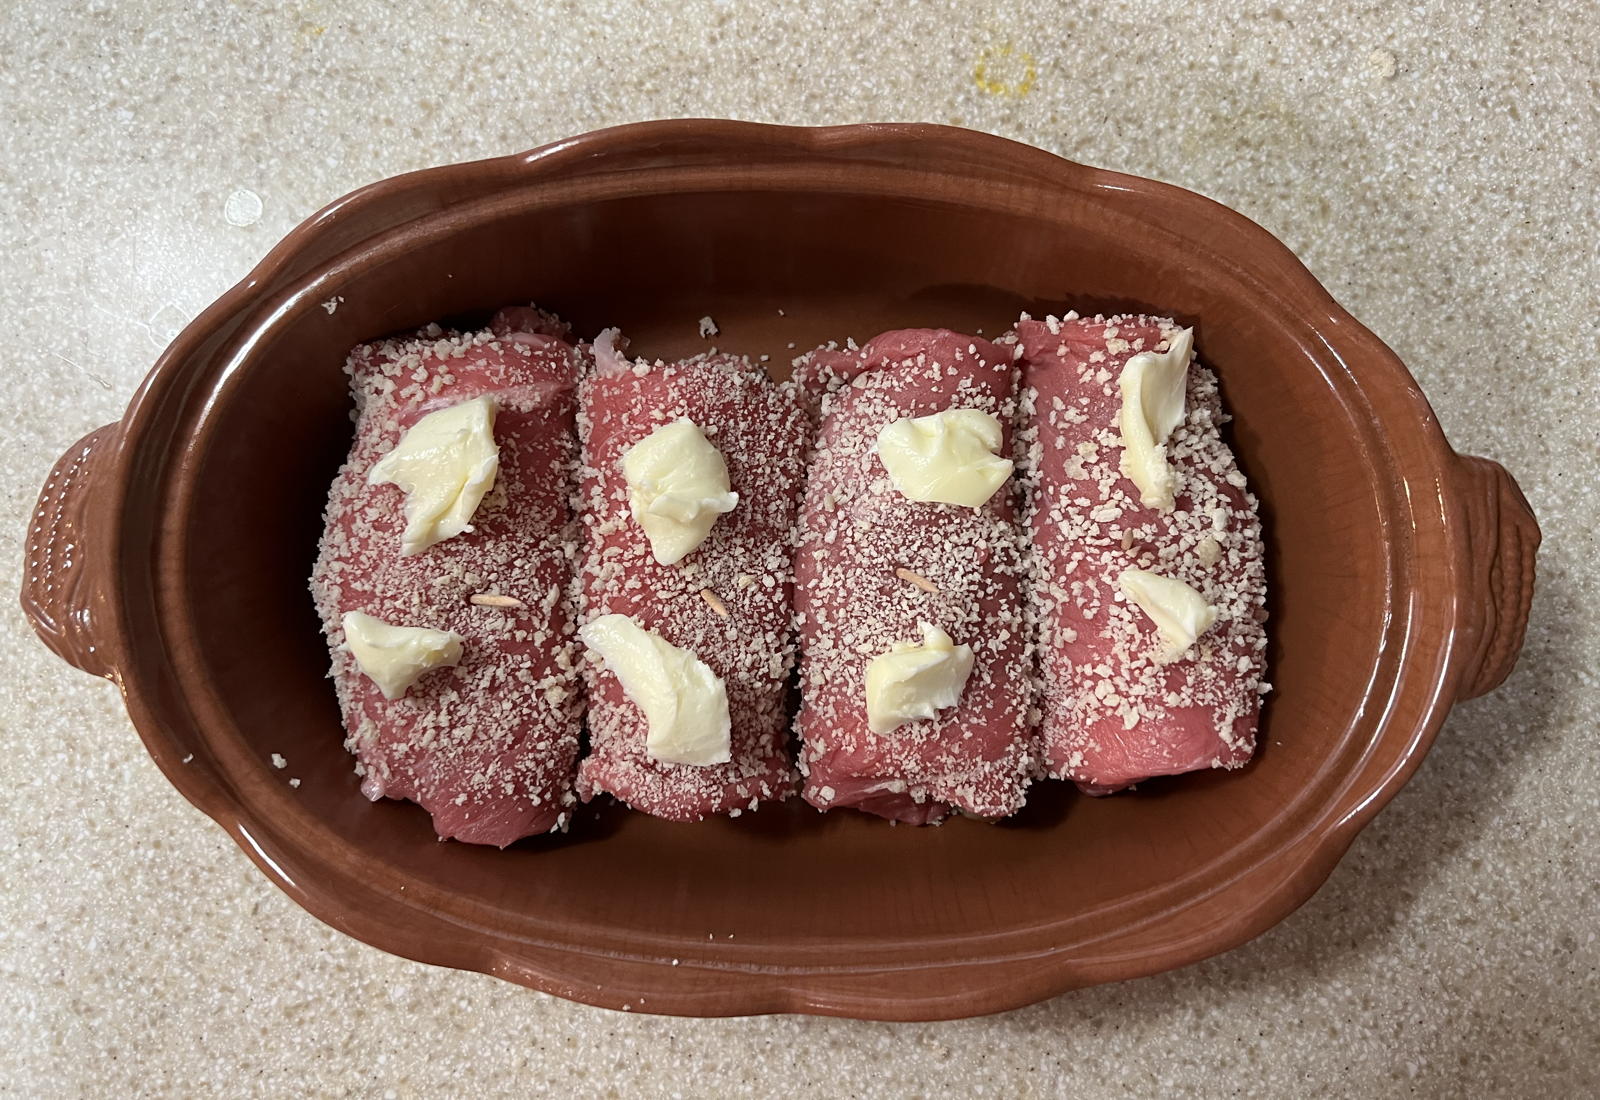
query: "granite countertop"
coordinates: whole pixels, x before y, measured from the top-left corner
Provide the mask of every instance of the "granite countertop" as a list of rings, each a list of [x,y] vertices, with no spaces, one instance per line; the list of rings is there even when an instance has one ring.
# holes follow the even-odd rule
[[[49,464],[81,433],[117,418],[164,343],[302,218],[358,184],[425,165],[506,153],[600,126],[651,117],[703,115],[798,123],[928,119],[994,131],[1088,162],[1181,183],[1242,211],[1286,240],[1333,293],[1407,361],[1458,449],[1499,459],[1519,478],[1546,532],[1533,617],[1520,667],[1499,692],[1456,708],[1417,777],[1359,838],[1325,888],[1277,928],[1230,954],[1177,973],[1078,993],[994,1018],[926,1026],[793,1018],[702,1021],[625,1016],[394,958],[332,932],[267,883],[228,838],[172,790],[143,751],[113,687],[70,669],[36,644],[11,597],[1,604],[0,1095],[440,1094],[547,1089],[585,1095],[962,1094],[1582,1094],[1600,1088],[1600,698],[1596,691],[1600,546],[1596,539],[1600,179],[1600,22],[1587,2],[1342,6],[1149,0],[1099,5],[820,2],[767,11],[746,3],[477,5],[447,0],[414,9],[362,0],[59,3],[13,0],[0,15],[0,308],[15,336],[5,355],[13,402],[0,442],[0,589],[18,591],[24,527]]]

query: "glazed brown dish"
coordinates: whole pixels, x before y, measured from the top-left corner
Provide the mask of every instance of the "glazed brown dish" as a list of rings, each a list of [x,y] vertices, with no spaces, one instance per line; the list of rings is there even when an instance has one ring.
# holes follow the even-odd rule
[[[489,972],[551,993],[613,1008],[700,1015],[795,1011],[890,1019],[944,1018],[998,1011],[1088,984],[1149,974],[1220,952],[1266,930],[1318,888],[1353,837],[1414,771],[1452,701],[1492,690],[1511,669],[1525,628],[1539,531],[1518,489],[1500,466],[1451,451],[1414,382],[1390,351],[1339,308],[1285,248],[1248,220],[1187,191],[1077,165],[995,137],[929,125],[799,129],[680,120],[601,131],[516,157],[420,172],[364,188],[313,217],[186,330],[162,356],[122,420],[79,441],[52,471],[29,535],[24,605],[44,641],[71,663],[119,683],[150,754],[182,793],[226,828],[272,880],[321,919],[372,944],[419,960]],[[715,316],[719,346],[780,361],[829,337],[932,324],[999,333],[1024,309],[1162,311],[1192,325],[1232,413],[1231,442],[1261,502],[1271,556],[1272,683],[1257,759],[1245,770],[1146,783],[1137,796],[1094,800],[1045,784],[1015,821],[914,830],[791,803],[739,819],[684,825],[594,806],[568,836],[525,840],[504,851],[441,843],[416,807],[366,801],[350,768],[305,578],[315,554],[325,491],[351,440],[343,356],[354,343],[438,319],[482,320],[495,305],[529,300],[560,312],[584,332],[621,324],[643,355],[678,356],[706,346],[686,317]]]

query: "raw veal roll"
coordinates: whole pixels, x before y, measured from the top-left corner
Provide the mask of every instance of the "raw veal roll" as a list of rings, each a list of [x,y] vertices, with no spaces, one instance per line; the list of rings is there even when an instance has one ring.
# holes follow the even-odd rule
[[[860,348],[820,348],[799,360],[796,376],[819,401],[820,424],[802,514],[796,561],[796,607],[801,639],[801,707],[797,717],[805,799],[822,810],[845,805],[905,823],[935,822],[953,809],[995,819],[1019,810],[1038,765],[1037,742],[1029,731],[1030,661],[1024,611],[1025,563],[1009,460],[1017,378],[1012,349],[943,329],[886,332]]]
[[[1014,336],[1022,355],[1027,423],[1024,436],[1042,676],[1042,735],[1050,772],[1093,794],[1109,793],[1149,777],[1244,764],[1253,753],[1264,669],[1265,573],[1258,507],[1217,427],[1224,422],[1215,376],[1191,358],[1191,334],[1166,318],[1125,316],[1082,318],[1070,313],[1064,319],[1020,320]]]
[[[582,573],[584,636],[592,652],[586,664],[591,750],[580,767],[578,788],[585,801],[605,792],[643,812],[674,820],[697,820],[712,814],[736,815],[792,793],[795,775],[787,746],[786,694],[793,665],[792,539],[809,435],[809,419],[793,385],[779,384],[741,357],[713,354],[675,363],[631,361],[620,352],[615,330],[607,330],[595,342],[596,371],[582,386],[579,419],[583,448],[580,502],[588,543]],[[655,662],[632,677],[605,643],[626,648],[618,630],[629,631],[632,656]],[[717,697],[715,716],[699,713],[685,695],[684,675]]]
[[[440,837],[503,846],[521,837],[565,827],[575,800],[573,782],[581,723],[581,676],[576,645],[573,583],[579,533],[571,507],[578,456],[574,419],[582,355],[551,330],[527,332],[508,310],[485,332],[456,334],[431,325],[416,335],[358,346],[346,363],[358,415],[354,445],[329,494],[325,530],[310,587],[330,646],[335,685],[363,794],[413,800],[428,810]],[[460,456],[471,444],[474,475],[430,502],[450,506],[430,513],[423,484],[422,465]]]

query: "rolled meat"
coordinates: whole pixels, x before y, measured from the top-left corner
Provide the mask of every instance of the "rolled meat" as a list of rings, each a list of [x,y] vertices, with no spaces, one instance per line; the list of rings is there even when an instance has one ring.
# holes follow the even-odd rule
[[[1030,658],[1024,615],[1025,564],[1009,462],[1017,378],[1012,349],[943,329],[888,331],[859,348],[820,348],[797,363],[797,378],[817,398],[820,421],[802,515],[796,562],[796,608],[801,637],[801,705],[797,718],[805,799],[823,811],[843,805],[909,824],[937,821],[952,809],[991,819],[1019,810],[1038,764],[1037,742],[1029,730]],[[965,495],[966,504],[938,498]]]
[[[1028,512],[1035,564],[1033,604],[1037,620],[1042,674],[1042,735],[1050,772],[1093,794],[1109,793],[1154,776],[1244,765],[1254,749],[1264,670],[1266,589],[1262,537],[1256,502],[1218,428],[1224,421],[1215,376],[1190,356],[1191,334],[1167,318],[1135,316],[1081,318],[1071,313],[1064,318],[1021,319],[1014,332],[1023,365]]]
[[[619,350],[616,330],[606,330],[595,342],[596,370],[582,388],[579,422],[584,449],[580,499],[588,543],[582,574],[591,750],[581,765],[577,787],[586,801],[603,792],[654,816],[686,822],[714,814],[736,815],[792,793],[795,773],[788,748],[786,700],[795,651],[792,604],[792,541],[809,433],[809,419],[793,385],[778,385],[745,358],[713,354],[675,363],[631,361]],[[631,678],[607,643],[655,661]]]
[[[548,314],[506,310],[485,332],[457,333],[430,326],[416,335],[358,346],[346,363],[358,415],[353,449],[331,488],[311,590],[332,654],[331,672],[364,795],[414,800],[430,813],[439,837],[502,847],[521,837],[564,827],[574,803],[573,784],[581,721],[581,681],[576,644],[573,583],[579,532],[570,506],[578,457],[574,417],[583,358]],[[420,464],[458,459],[469,445],[475,465],[462,490],[429,513],[424,491],[408,492],[400,484],[422,483]]]

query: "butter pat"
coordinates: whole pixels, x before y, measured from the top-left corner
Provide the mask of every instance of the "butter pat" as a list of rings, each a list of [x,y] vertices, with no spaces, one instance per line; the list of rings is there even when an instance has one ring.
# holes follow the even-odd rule
[[[646,535],[656,562],[665,565],[674,564],[698,548],[707,538],[718,516],[734,509],[739,496],[731,491],[725,459],[690,419],[682,418],[659,428],[633,446],[622,456],[621,468],[629,489],[631,513]]]
[[[455,633],[431,629],[391,625],[378,618],[359,612],[348,612],[343,615],[342,624],[347,646],[362,672],[377,684],[386,699],[399,699],[425,673],[435,668],[456,666],[461,661],[464,638]]]
[[[973,409],[952,409],[921,417],[900,419],[880,429],[875,450],[898,491],[909,500],[944,503],[976,508],[982,506],[1012,473],[1014,463],[995,454],[1003,444],[1001,424],[993,414]]]
[[[375,463],[368,475],[369,484],[396,484],[406,493],[405,515],[408,523],[402,537],[401,556],[414,555],[441,541],[471,530],[471,519],[485,495],[492,489],[498,470],[499,451],[494,436],[496,407],[491,397],[482,396],[426,414],[409,429],[392,450]]]
[[[579,630],[584,644],[601,657],[620,683],[626,696],[644,713],[648,727],[645,749],[652,758],[670,763],[702,766],[726,763],[731,759],[731,723],[725,682],[691,652],[675,646],[621,614],[610,614],[598,617]]]
[[[869,663],[865,680],[865,688],[869,728],[876,733],[886,733],[907,722],[935,717],[938,710],[956,706],[974,666],[973,650],[967,645],[954,645],[950,636],[937,626],[922,621],[919,625],[921,642],[897,642]]]
[[[1166,663],[1180,658],[1203,632],[1216,621],[1217,613],[1194,588],[1179,580],[1141,569],[1127,569],[1120,574],[1119,584],[1123,593],[1139,607],[1156,625],[1162,641],[1161,660]]]
[[[1172,336],[1166,353],[1142,352],[1129,359],[1121,372],[1119,383],[1122,399],[1119,426],[1123,439],[1122,472],[1139,488],[1141,503],[1165,512],[1174,506],[1176,475],[1167,460],[1166,443],[1173,430],[1184,419],[1187,371],[1193,344],[1192,329],[1185,329]]]

